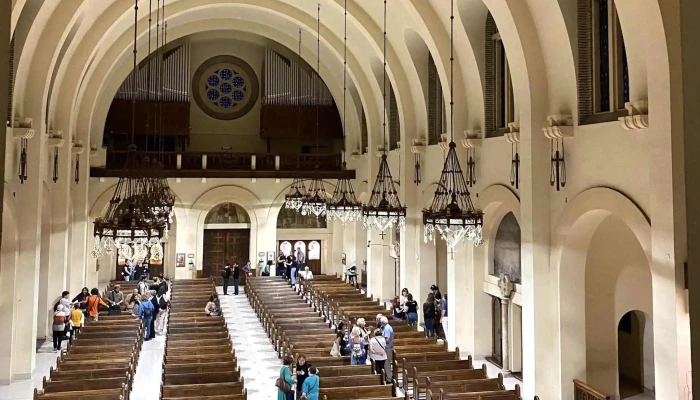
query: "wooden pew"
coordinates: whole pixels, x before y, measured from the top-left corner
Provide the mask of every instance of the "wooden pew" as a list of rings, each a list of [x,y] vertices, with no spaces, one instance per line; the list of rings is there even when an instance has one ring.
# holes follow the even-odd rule
[[[439,397],[434,399],[433,394],[438,394],[442,391],[444,393],[461,393],[505,390],[503,383],[503,377],[500,373],[497,378],[487,379],[449,380],[451,381],[433,381],[433,379],[429,377],[427,379],[426,392],[426,400],[438,400]]]

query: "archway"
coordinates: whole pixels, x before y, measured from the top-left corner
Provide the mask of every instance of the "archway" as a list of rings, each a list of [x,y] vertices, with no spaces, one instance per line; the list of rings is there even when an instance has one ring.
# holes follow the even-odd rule
[[[654,384],[653,327],[652,318],[641,311],[636,310],[628,312],[621,317],[618,323],[617,333],[618,363],[618,374],[620,398],[623,399],[635,396],[653,388]]]
[[[332,267],[332,254],[331,250],[333,245],[332,229],[329,225],[325,216],[317,217],[313,214],[303,215],[299,212],[282,206],[278,214],[276,223],[277,233],[277,256],[281,253],[287,255],[286,252],[289,248],[286,243],[290,243],[292,253],[297,259],[299,248],[303,254],[304,265],[299,267],[308,266],[314,274],[329,273],[324,269]],[[314,250],[313,258],[310,252],[312,246]]]
[[[251,219],[247,211],[241,206],[232,202],[225,202],[217,205],[208,212],[204,220],[202,277],[218,277],[223,269],[226,263],[236,263],[242,266],[250,259]]]

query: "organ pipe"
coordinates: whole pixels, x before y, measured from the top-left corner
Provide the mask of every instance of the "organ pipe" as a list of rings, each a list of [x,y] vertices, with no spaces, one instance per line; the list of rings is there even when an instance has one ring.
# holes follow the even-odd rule
[[[309,106],[322,105],[332,105],[333,100],[330,92],[326,85],[315,71],[305,68],[296,61],[285,58],[273,50],[268,48],[265,53],[263,76],[265,80],[263,87],[263,104],[268,105],[290,106],[303,105]],[[297,84],[300,75],[301,83]]]
[[[118,89],[115,99],[132,100],[134,80],[136,81],[137,91],[136,97],[137,101],[160,100],[160,95],[159,87],[160,83],[158,79],[149,79],[149,65],[152,71],[156,71],[156,77],[163,71],[163,86],[162,97],[164,102],[190,102],[190,71],[191,49],[189,44],[185,44],[165,54],[162,58],[155,54],[139,66],[136,74],[132,71],[126,78]]]

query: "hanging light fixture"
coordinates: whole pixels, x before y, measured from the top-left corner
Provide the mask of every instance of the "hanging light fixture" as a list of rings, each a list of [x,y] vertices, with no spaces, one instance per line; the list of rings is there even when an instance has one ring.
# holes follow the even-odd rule
[[[483,213],[475,208],[470,196],[466,181],[458,159],[454,139],[454,89],[454,0],[451,0],[450,30],[450,138],[449,149],[431,207],[423,210],[424,238],[425,242],[434,241],[436,231],[451,249],[464,238],[473,241],[477,245],[482,244]]]
[[[308,191],[302,202],[302,215],[314,215],[317,217],[322,217],[326,215],[328,198],[323,181],[320,177],[319,170],[318,152],[319,146],[319,137],[320,91],[321,87],[320,72],[320,3],[317,9],[317,76],[314,83],[316,98],[316,162],[314,176],[310,183]]]
[[[93,257],[98,258],[105,253],[112,253],[113,249],[117,248],[122,256],[135,257],[135,252],[125,248],[133,245],[137,254],[142,255],[144,246],[160,245],[160,238],[167,235],[167,224],[154,213],[154,199],[153,180],[144,175],[144,169],[150,166],[143,164],[136,153],[135,137],[136,123],[135,119],[138,88],[134,78],[132,98],[132,142],[128,148],[127,160],[124,169],[124,174],[119,178],[116,188],[105,213],[94,220],[94,230],[95,244],[92,253]],[[134,76],[138,73],[137,56],[138,10],[138,0],[135,0],[134,15],[134,39],[133,62]]]
[[[328,218],[340,220],[344,226],[349,221],[360,220],[362,213],[362,205],[356,198],[351,182],[349,178],[343,177],[339,178],[331,200],[328,206]],[[343,76],[343,136],[342,169],[343,172],[347,170],[345,145],[346,135],[346,103],[347,81],[347,0],[345,0],[344,23],[344,53]]]
[[[292,210],[301,211],[306,191],[303,179],[300,177],[295,177],[292,182],[289,192],[285,196],[285,207]],[[300,140],[301,136],[301,68],[298,68],[298,73],[297,82],[298,88],[296,102],[297,100],[298,116],[298,128],[297,135]],[[299,28],[298,51],[299,60],[301,60],[301,48],[302,32]],[[299,157],[297,163],[297,169],[299,169]]]
[[[400,228],[405,225],[406,209],[401,203],[391,174],[387,159],[387,142],[386,138],[387,118],[386,98],[387,74],[386,48],[387,42],[387,0],[384,0],[384,31],[383,54],[383,102],[384,106],[383,139],[383,152],[376,180],[372,190],[370,199],[367,205],[363,207],[363,225],[365,229],[376,229],[382,232],[391,227],[396,227]]]

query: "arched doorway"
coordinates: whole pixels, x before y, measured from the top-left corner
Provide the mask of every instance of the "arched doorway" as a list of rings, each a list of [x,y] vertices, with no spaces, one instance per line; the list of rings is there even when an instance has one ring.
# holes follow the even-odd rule
[[[237,263],[242,266],[249,260],[251,220],[245,209],[238,204],[227,202],[213,207],[206,216],[204,223],[202,277],[219,277],[226,263]]]
[[[500,366],[506,372],[511,371],[519,377],[522,369],[522,307],[514,302],[516,286],[521,283],[521,230],[514,212],[509,212],[503,216],[498,226],[493,242],[493,262],[489,268],[489,273],[500,282],[492,307],[492,324],[493,328],[492,341],[492,362]],[[506,276],[510,284],[506,285],[502,282]]]
[[[323,260],[329,255],[328,246],[331,245],[331,236],[328,230],[327,220],[325,216],[317,217],[314,215],[303,215],[297,211],[282,207],[278,215],[277,222],[277,246],[278,256],[280,253],[286,256],[292,253],[296,256],[299,250],[303,253],[305,264],[315,274],[322,274]]]
[[[618,375],[620,399],[632,397],[645,392],[645,388],[652,389],[654,375],[653,366],[653,324],[650,316],[640,311],[629,311],[620,318],[618,325],[617,347],[618,351]]]

